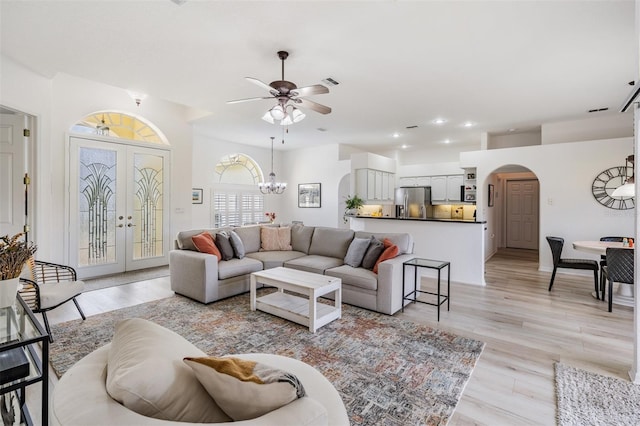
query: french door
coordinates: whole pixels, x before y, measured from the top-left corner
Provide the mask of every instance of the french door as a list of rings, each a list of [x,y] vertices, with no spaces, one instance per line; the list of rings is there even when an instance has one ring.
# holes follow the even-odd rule
[[[75,266],[80,277],[92,277],[168,264],[169,238],[169,186],[170,154],[168,150],[119,143],[79,136],[69,136],[69,252],[70,263]]]

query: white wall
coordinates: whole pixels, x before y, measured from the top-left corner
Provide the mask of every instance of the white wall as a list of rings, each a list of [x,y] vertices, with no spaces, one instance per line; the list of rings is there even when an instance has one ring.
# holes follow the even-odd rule
[[[537,145],[541,145],[541,129],[539,128],[535,130],[524,132],[493,135],[489,134],[487,141],[488,149],[498,149],[512,147],[519,147]]]
[[[461,167],[476,167],[477,180],[484,183],[478,187],[477,199],[478,211],[478,220],[485,220],[487,216],[486,186],[489,174],[505,165],[516,164],[528,168],[538,177],[540,184],[540,270],[552,270],[552,260],[545,237],[550,235],[563,237],[566,242],[563,255],[567,257],[598,258],[588,254],[577,252],[571,247],[571,241],[582,240],[596,240],[605,235],[633,235],[635,210],[617,211],[609,209],[599,204],[594,198],[591,192],[591,186],[594,179],[601,171],[614,166],[624,165],[624,160],[633,150],[633,138],[622,138],[582,142],[578,145],[571,143],[461,153]]]
[[[215,172],[215,166],[223,156],[236,153],[244,154],[253,159],[260,167],[266,179],[271,170],[271,141],[266,137],[264,148],[248,145],[234,143],[215,139],[198,131],[196,126],[193,137],[193,167],[191,171],[192,187],[203,189],[203,204],[197,204],[191,205],[191,221],[187,229],[208,228],[214,226],[211,222],[212,212],[211,196],[213,185],[218,182]],[[287,179],[287,170],[282,165],[281,157],[282,151],[274,150],[274,170],[277,181],[286,182],[288,187],[284,194],[291,192],[294,186]],[[282,214],[283,195],[269,195],[265,197],[265,211],[271,211],[276,212],[278,223],[285,220]]]
[[[309,225],[335,227],[340,226],[344,209],[344,199],[339,199],[340,183],[343,177],[350,173],[350,160],[340,160],[340,146],[336,144],[288,151],[283,154],[283,163],[287,165],[287,177],[292,190],[287,190],[283,207],[283,217],[287,220],[299,220]],[[321,183],[321,208],[298,208],[297,197],[297,185],[302,183]]]
[[[604,115],[600,115],[604,113],[593,113],[593,117],[586,119],[547,123],[543,124],[541,128],[541,144],[550,144],[591,140],[628,137],[633,137],[633,115],[631,110],[626,113],[611,113]]]
[[[124,89],[114,87],[62,74],[50,79],[33,73],[3,56],[0,61],[0,104],[35,116],[37,121],[35,167],[33,173],[35,195],[33,237],[38,246],[38,259],[67,263],[68,255],[63,248],[67,237],[65,233],[65,156],[67,140],[66,134],[75,122],[90,113],[101,110],[116,110],[138,115],[153,123],[166,135],[172,146],[172,165],[171,234],[189,226],[191,175],[179,172],[191,169],[191,129],[186,119],[188,111],[185,107],[149,97],[138,108]]]

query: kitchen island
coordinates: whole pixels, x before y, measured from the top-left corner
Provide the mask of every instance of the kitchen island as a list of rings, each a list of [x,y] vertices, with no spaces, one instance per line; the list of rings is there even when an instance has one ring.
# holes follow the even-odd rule
[[[436,260],[447,261],[451,263],[451,282],[485,286],[484,275],[484,234],[486,223],[467,220],[449,219],[424,219],[381,217],[357,216],[350,218],[351,228],[356,231],[379,232],[404,232],[412,235],[415,243],[413,254],[417,257]],[[431,276],[425,270],[424,276]]]

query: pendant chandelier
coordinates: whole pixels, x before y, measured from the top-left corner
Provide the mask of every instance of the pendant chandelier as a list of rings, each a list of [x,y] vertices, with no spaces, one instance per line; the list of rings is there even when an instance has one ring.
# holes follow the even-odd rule
[[[261,182],[257,184],[262,194],[282,194],[285,190],[287,185],[286,183],[276,182],[276,176],[273,170],[273,145],[275,137],[271,137],[271,171],[269,175],[269,182]]]

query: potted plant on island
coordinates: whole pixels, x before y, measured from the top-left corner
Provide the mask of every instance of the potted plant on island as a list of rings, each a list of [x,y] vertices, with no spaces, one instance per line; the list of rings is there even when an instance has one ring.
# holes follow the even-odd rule
[[[356,216],[359,210],[364,204],[364,200],[357,195],[352,196],[347,196],[345,203],[345,210],[343,218],[344,222],[347,223],[347,216]]]
[[[0,307],[5,307],[10,306],[14,303],[19,285],[19,278],[25,265],[37,250],[37,246],[32,242],[28,242],[21,238],[23,234],[19,233],[10,238],[6,235],[0,238]]]

